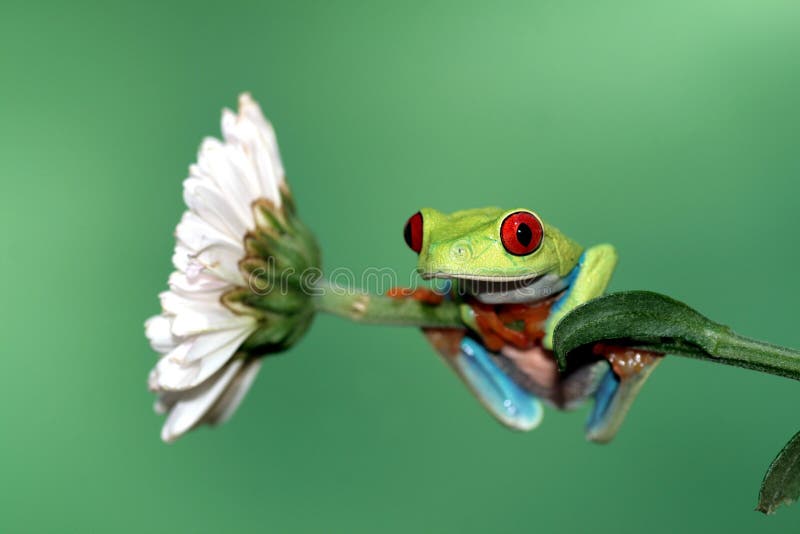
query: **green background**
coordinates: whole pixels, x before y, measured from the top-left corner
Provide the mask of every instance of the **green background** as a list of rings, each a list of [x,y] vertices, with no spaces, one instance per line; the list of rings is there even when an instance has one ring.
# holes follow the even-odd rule
[[[219,111],[249,89],[276,126],[288,175],[303,215],[323,244],[326,268],[390,267],[409,273],[415,259],[400,234],[406,218],[424,205],[446,211],[486,205],[531,207],[583,244],[612,241],[622,256],[613,289],[655,289],[685,301],[747,335],[800,347],[797,231],[800,164],[800,5],[795,1],[673,1],[659,3],[604,1],[518,3],[226,2],[104,4],[4,2],[0,10],[0,278],[2,282],[0,404],[0,531],[54,531],[489,532],[494,531],[697,532],[796,532],[800,527],[800,505],[768,518],[752,511],[761,477],[773,456],[800,425],[800,386],[786,379],[672,357],[656,371],[615,442],[605,447],[584,442],[585,408],[568,415],[549,411],[540,429],[524,435],[507,431],[492,421],[413,330],[361,326],[324,316],[288,355],[268,360],[237,416],[223,428],[199,430],[169,447],[158,440],[161,418],[153,414],[145,377],[156,358],[144,339],[142,321],[159,310],[157,298],[169,272],[174,227],[182,211],[181,183],[204,135],[219,135]]]

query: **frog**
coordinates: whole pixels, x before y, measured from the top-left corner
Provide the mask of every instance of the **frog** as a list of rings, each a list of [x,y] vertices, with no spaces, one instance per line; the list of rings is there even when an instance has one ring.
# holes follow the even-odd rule
[[[403,232],[407,246],[418,255],[416,271],[423,279],[439,282],[439,290],[422,287],[395,295],[411,296],[434,307],[444,298],[457,301],[464,328],[423,328],[428,340],[490,414],[507,427],[524,432],[538,427],[543,417],[543,403],[561,410],[572,410],[593,397],[594,403],[586,425],[586,438],[604,444],[615,437],[635,397],[663,356],[620,346],[598,344],[590,348],[590,357],[575,369],[559,370],[553,352],[553,335],[558,324],[570,311],[605,293],[619,259],[611,244],[600,244],[585,248],[548,223],[536,212],[526,208],[485,207],[446,214],[431,208],[423,208],[408,219]]]

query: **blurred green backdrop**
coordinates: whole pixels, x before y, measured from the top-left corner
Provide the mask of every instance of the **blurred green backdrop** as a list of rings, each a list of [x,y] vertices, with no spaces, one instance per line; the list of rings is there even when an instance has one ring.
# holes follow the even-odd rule
[[[402,242],[401,225],[422,205],[447,211],[485,205],[530,206],[582,243],[614,242],[622,253],[614,289],[648,288],[675,296],[748,335],[800,347],[797,231],[800,166],[800,3],[676,0],[656,4],[631,1],[536,3],[217,2],[108,4],[4,2],[0,10],[0,193],[3,371],[0,375],[0,531],[31,531],[437,531],[754,532],[798,531],[800,505],[768,518],[752,511],[760,478],[775,453],[800,426],[800,385],[789,380],[672,357],[656,371],[614,444],[588,445],[581,434],[587,411],[548,414],[537,432],[512,434],[492,421],[413,330],[360,326],[321,316],[304,341],[287,355],[268,361],[238,414],[225,428],[199,430],[171,446],[162,444],[144,380],[155,359],[144,338],[142,320],[158,311],[157,297],[169,272],[174,227],[182,211],[181,184],[203,135],[219,135],[219,111],[249,89],[276,126],[291,184],[305,219],[324,245],[326,268],[392,267],[408,273],[415,259]]]

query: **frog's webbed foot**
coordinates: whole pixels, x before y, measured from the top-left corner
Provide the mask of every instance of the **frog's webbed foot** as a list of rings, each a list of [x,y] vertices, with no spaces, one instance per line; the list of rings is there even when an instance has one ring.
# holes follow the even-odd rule
[[[431,289],[425,288],[409,288],[393,287],[387,291],[386,295],[393,298],[410,298],[429,305],[438,305],[445,299],[444,295]]]
[[[603,357],[608,361],[609,367],[595,391],[595,404],[587,422],[586,430],[587,440],[603,443],[611,441],[619,429],[631,405],[644,383],[663,358],[662,354],[624,347],[619,347],[597,343],[593,349],[594,354]]]

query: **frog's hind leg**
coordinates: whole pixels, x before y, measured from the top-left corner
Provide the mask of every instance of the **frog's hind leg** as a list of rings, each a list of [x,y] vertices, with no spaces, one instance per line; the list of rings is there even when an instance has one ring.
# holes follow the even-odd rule
[[[444,329],[424,329],[426,336],[439,353],[486,409],[498,420],[509,428],[525,431],[530,430],[538,426],[543,416],[543,407],[536,395],[515,381],[498,363],[503,356],[490,352],[485,346],[471,337],[464,330]]]
[[[586,425],[586,435],[589,440],[602,443],[611,441],[618,431],[632,403],[635,399],[644,383],[663,358],[661,354],[633,349],[597,344],[594,349],[595,354],[603,356],[610,364],[595,392],[595,404]]]
[[[485,347],[470,337],[465,336],[461,341],[459,355],[451,360],[451,364],[475,395],[491,414],[509,428],[526,431],[539,426],[543,416],[543,407],[538,398],[530,391],[524,388],[512,379],[495,361],[496,356],[489,353]]]

